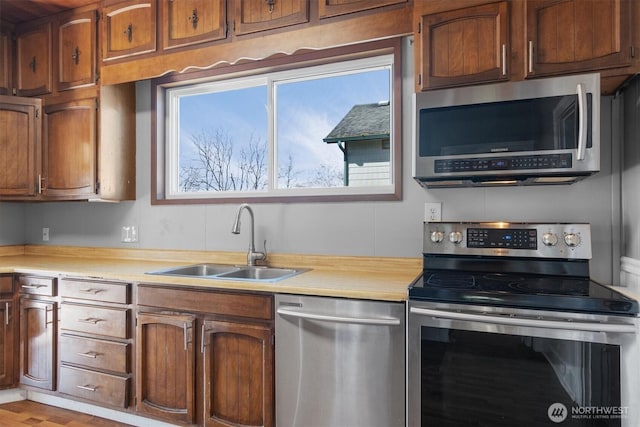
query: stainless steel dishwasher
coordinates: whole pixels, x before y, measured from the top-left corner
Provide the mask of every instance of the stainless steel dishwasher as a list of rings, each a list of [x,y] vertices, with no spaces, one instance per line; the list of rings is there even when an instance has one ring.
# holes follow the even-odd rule
[[[276,387],[276,423],[278,427],[338,427],[405,426],[405,303],[288,295],[276,295],[275,351]]]

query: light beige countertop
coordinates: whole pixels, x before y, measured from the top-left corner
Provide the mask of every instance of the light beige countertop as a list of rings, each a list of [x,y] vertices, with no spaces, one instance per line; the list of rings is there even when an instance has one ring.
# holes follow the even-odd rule
[[[246,264],[246,253],[195,251],[175,251],[27,245],[0,247],[0,273],[28,273],[42,275],[58,275],[157,284],[178,285],[242,291],[254,291],[395,301],[407,300],[407,288],[422,270],[422,258],[395,258],[269,254],[269,266],[310,269],[304,273],[275,282],[261,282],[151,275],[146,272],[184,265],[206,262],[239,265]]]

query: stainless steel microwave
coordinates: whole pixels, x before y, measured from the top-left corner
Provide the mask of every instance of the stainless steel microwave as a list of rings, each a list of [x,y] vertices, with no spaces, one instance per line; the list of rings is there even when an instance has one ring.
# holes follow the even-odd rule
[[[507,185],[570,184],[600,170],[600,74],[585,74],[424,92],[414,95],[415,117],[413,177],[422,185],[428,187],[492,186]]]

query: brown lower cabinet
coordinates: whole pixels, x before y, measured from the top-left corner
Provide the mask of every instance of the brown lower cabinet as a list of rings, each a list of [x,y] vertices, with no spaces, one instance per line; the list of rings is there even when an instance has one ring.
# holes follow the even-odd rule
[[[208,427],[241,426],[268,426],[273,418],[273,387],[268,386],[273,380],[273,353],[272,341],[273,331],[270,326],[206,320],[202,326],[201,362],[203,366],[204,382],[203,394],[204,402],[204,425]]]
[[[274,394],[273,299],[271,295],[160,287],[153,285],[138,285],[138,299],[136,335],[136,411],[176,423],[210,426],[274,426]]]
[[[20,384],[36,387],[47,390],[54,390],[56,385],[56,341],[57,321],[56,278],[26,275],[17,276],[16,282],[20,295]]]
[[[0,275],[0,322],[2,322],[0,328],[0,389],[9,388],[14,387],[17,382],[15,365],[16,359],[14,355],[18,347],[17,342],[17,333],[16,329],[17,323],[17,314],[15,309],[16,305],[13,293],[13,276],[10,274],[6,275]]]
[[[130,403],[131,375],[131,308],[130,283],[66,277],[59,280],[60,299],[59,372],[58,391],[67,395],[116,408],[128,408]]]
[[[195,316],[186,314],[137,313],[137,352],[136,363],[137,411],[173,421],[193,423],[195,414],[194,381],[194,339]]]
[[[54,390],[56,382],[55,359],[56,339],[56,302],[40,300],[22,297],[21,302],[20,329],[20,382],[23,384],[48,390]]]

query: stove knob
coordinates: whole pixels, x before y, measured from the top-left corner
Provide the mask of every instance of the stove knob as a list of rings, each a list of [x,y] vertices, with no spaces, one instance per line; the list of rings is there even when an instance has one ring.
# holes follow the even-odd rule
[[[463,235],[461,232],[457,231],[454,231],[449,234],[449,241],[452,243],[457,244],[461,243],[463,239]]]
[[[580,235],[575,233],[568,233],[564,235],[564,240],[566,245],[570,247],[574,247],[578,246],[581,242]]]
[[[544,233],[542,237],[542,241],[545,246],[554,246],[557,244],[558,240],[557,235],[553,233],[549,232],[545,233]]]
[[[443,241],[444,239],[444,233],[441,231],[434,231],[432,232],[431,233],[430,238],[433,243],[439,243]]]

